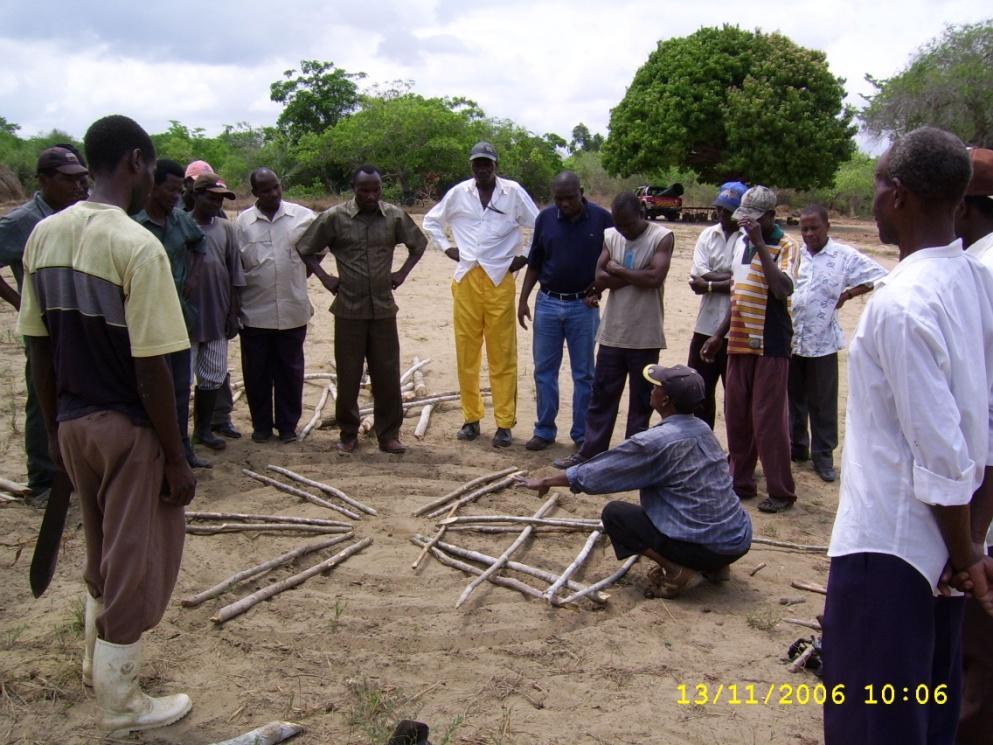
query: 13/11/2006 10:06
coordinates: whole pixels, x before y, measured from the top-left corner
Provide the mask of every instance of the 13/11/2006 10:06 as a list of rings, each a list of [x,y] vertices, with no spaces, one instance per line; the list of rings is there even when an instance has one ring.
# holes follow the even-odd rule
[[[779,684],[716,684],[698,683],[694,685],[678,684],[676,688],[679,694],[676,704],[698,706],[723,704],[730,705],[823,705],[829,700],[837,706],[847,701],[845,684],[838,684],[829,688],[820,683],[812,685],[783,683]],[[933,687],[924,683],[913,686],[896,686],[892,684],[868,684],[862,688],[861,704],[868,705],[906,703],[943,705],[948,701],[947,684],[941,684]]]

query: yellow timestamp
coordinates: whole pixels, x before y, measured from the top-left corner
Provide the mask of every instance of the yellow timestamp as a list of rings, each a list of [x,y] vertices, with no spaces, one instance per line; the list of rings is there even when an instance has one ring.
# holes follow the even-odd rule
[[[828,687],[820,683],[812,685],[804,683],[734,684],[697,684],[677,684],[677,705],[698,706],[726,704],[730,706],[743,705],[757,705],[774,706],[843,704],[850,698],[844,683]],[[923,683],[916,686],[875,685],[871,684],[863,687],[851,701],[869,705],[907,703],[944,705],[948,700],[948,684],[932,686]]]

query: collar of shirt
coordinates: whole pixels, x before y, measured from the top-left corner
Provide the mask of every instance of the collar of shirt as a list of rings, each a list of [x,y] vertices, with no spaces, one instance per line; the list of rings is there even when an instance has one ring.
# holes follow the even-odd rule
[[[806,255],[812,259],[823,256],[828,257],[838,252],[837,245],[830,236],[826,243],[817,253],[811,252],[805,241],[803,244],[803,250]]]
[[[589,219],[590,215],[589,206],[585,196],[582,199],[582,210],[580,215],[574,220],[564,216],[560,210],[556,207],[556,218],[560,221],[574,223],[578,223]]]
[[[253,220],[274,223],[283,217],[289,215],[289,211],[286,208],[286,202],[281,199],[279,206],[271,219],[254,204],[248,210]]]
[[[344,210],[348,216],[354,220],[361,211],[354,197],[344,204]],[[378,214],[385,217],[385,212],[382,201],[378,201],[376,211]]]
[[[982,260],[985,255],[993,250],[993,231],[985,236],[976,241],[966,249],[966,253],[972,256],[978,260]]]
[[[36,208],[45,218],[55,213],[55,211],[45,200],[40,190],[34,194],[33,200]]]
[[[945,246],[924,248],[916,251],[899,261],[895,267],[885,276],[876,282],[876,289],[890,282],[916,263],[931,258],[954,258],[963,254],[961,239],[957,239]]]

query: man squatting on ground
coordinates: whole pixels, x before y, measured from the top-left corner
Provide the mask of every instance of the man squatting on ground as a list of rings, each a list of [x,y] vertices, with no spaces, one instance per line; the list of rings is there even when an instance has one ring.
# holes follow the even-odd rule
[[[522,328],[527,329],[526,320],[531,318],[528,300],[536,282],[540,285],[535,305],[533,332],[534,377],[537,396],[537,418],[532,437],[525,445],[529,451],[543,450],[554,442],[557,434],[556,419],[559,407],[558,380],[564,342],[568,347],[573,386],[571,438],[578,448],[584,442],[586,414],[592,393],[596,337],[599,324],[598,295],[595,284],[597,262],[602,252],[605,230],[614,225],[610,213],[585,199],[578,175],[567,171],[557,175],[552,184],[553,205],[542,210],[536,221],[518,306],[518,320]]]
[[[45,149],[39,155],[36,171],[40,188],[29,201],[0,218],[0,267],[9,266],[18,285],[15,291],[0,277],[0,297],[16,309],[20,307],[23,273],[22,256],[30,233],[41,220],[87,197],[88,191],[88,171],[74,147],[64,145]],[[32,503],[38,506],[46,504],[55,469],[49,454],[45,424],[31,377],[31,365],[29,355],[25,367],[26,395],[24,441],[28,475],[28,486],[32,493]]]
[[[296,428],[301,416],[305,366],[304,349],[308,322],[314,312],[307,294],[307,268],[294,247],[315,216],[308,208],[282,200],[281,180],[269,168],[257,168],[248,177],[256,203],[239,214],[236,220],[245,282],[241,295],[241,318],[243,325],[240,334],[243,378],[252,422],[252,441],[264,442],[272,438],[274,425],[281,442],[291,442],[297,438]]]
[[[34,381],[48,430],[50,451],[57,465],[63,462],[80,500],[86,544],[86,580],[84,682],[92,683],[101,712],[100,726],[116,735],[172,723],[188,713],[192,705],[185,693],[152,699],[139,690],[141,635],[161,621],[178,575],[185,534],[184,506],[193,499],[196,483],[185,456],[179,431],[169,355],[190,345],[167,254],[158,239],[127,216],[140,209],[154,181],[155,151],[147,132],[126,116],[109,116],[91,125],[83,141],[95,184],[89,198],[45,220],[32,233],[24,254],[26,278],[17,331],[27,337]]]
[[[296,247],[309,268],[335,297],[331,310],[335,318],[334,345],[338,390],[336,417],[340,430],[339,453],[352,453],[357,446],[360,421],[358,400],[364,363],[368,363],[374,401],[374,426],[381,450],[395,455],[406,451],[399,437],[403,416],[403,405],[400,381],[400,354],[396,317],[398,309],[392,293],[403,283],[424,252],[428,241],[424,234],[401,208],[381,201],[383,180],[376,166],[362,165],[352,177],[353,199],[324,211],[308,228]],[[394,272],[392,266],[396,245],[403,243],[408,249],[408,257],[400,269]],[[320,264],[327,248],[335,258],[339,276],[329,275]]]
[[[674,245],[673,232],[643,218],[639,199],[632,192],[623,192],[616,197],[612,206],[613,227],[605,230],[603,247],[597,266],[597,290],[610,290],[600,327],[592,399],[586,416],[585,435],[583,446],[569,457],[553,461],[556,468],[566,468],[583,462],[608,449],[626,379],[629,391],[629,406],[625,437],[629,438],[647,428],[652,409],[650,402],[651,386],[642,375],[644,366],[658,362],[661,349],[665,348],[663,293]]]
[[[670,599],[699,584],[704,577],[716,582],[729,579],[729,565],[743,556],[750,548],[752,533],[750,520],[733,491],[726,456],[710,427],[693,414],[704,397],[704,382],[697,372],[683,365],[667,368],[649,364],[642,374],[651,387],[651,407],[663,417],[661,423],[629,438],[615,448],[553,476],[540,479],[519,478],[519,484],[543,494],[552,486],[568,486],[576,493],[603,494],[639,489],[640,506],[622,501],[611,501],[602,510],[602,521],[619,561],[639,553],[659,564],[651,573],[657,594]]]
[[[964,597],[949,597],[947,582],[973,593],[980,606],[993,615],[993,561],[982,550],[993,511],[993,274],[964,252],[955,234],[955,217],[971,175],[970,157],[958,137],[937,129],[921,127],[895,142],[876,165],[874,207],[881,242],[899,246],[900,263],[877,284],[856,330],[848,355],[849,391],[839,505],[829,548],[831,562],[823,623],[824,681],[829,691],[843,684],[847,693],[843,704],[828,697],[824,712],[825,745],[952,745],[961,708],[961,640]],[[879,700],[883,686],[892,686],[896,700],[884,705],[865,703],[869,696]],[[934,690],[946,685],[947,703],[935,703]],[[926,686],[930,704],[918,704],[919,686]]]
[[[456,263],[452,287],[454,327],[459,384],[464,422],[456,436],[459,440],[472,441],[479,436],[484,407],[479,381],[482,357],[482,346],[485,339],[493,406],[497,429],[492,441],[494,447],[509,447],[512,443],[512,428],[516,421],[517,391],[517,344],[515,318],[515,273],[527,263],[523,254],[523,228],[532,228],[539,211],[520,183],[497,177],[497,152],[489,142],[474,144],[469,156],[473,178],[457,184],[424,216],[423,227],[439,248]],[[446,226],[451,228],[455,241],[454,247],[445,232]]]
[[[844,337],[836,312],[848,300],[871,291],[875,281],[885,276],[886,270],[877,262],[850,246],[835,241],[829,237],[830,224],[825,207],[814,205],[806,208],[801,214],[800,227],[804,241],[792,304],[793,336],[788,383],[791,459],[797,463],[811,459],[815,471],[823,481],[832,482],[836,477],[832,456],[838,442],[838,351],[844,347]]]

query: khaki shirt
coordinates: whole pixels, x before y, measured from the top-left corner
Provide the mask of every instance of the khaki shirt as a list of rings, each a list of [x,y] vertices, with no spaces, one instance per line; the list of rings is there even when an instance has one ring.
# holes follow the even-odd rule
[[[296,245],[301,256],[318,255],[327,247],[336,259],[340,284],[330,312],[341,318],[369,320],[395,317],[398,308],[393,298],[391,274],[395,247],[402,242],[414,256],[423,254],[428,242],[424,234],[404,211],[396,206],[381,202],[377,211],[365,214],[360,212],[354,199],[327,210],[317,217]]]

